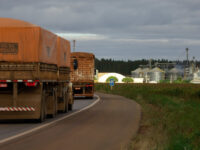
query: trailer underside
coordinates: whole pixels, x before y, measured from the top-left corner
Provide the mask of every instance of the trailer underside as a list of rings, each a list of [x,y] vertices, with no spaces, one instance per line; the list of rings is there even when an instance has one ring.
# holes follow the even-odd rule
[[[94,83],[92,82],[73,82],[73,90],[74,96],[83,96],[87,98],[93,98],[94,94]]]
[[[58,68],[56,65],[40,63],[20,63],[0,62],[0,119],[39,119],[40,121],[44,121],[47,115],[55,117],[58,111],[65,112],[69,111],[67,110],[72,108],[73,103],[72,92],[72,87],[69,81],[70,76],[69,75],[69,67],[62,67]]]
[[[36,86],[38,87],[31,87],[18,90],[17,97],[16,97],[11,93],[12,91],[5,90],[0,92],[0,119],[39,119],[40,117],[40,113],[41,101],[42,97],[41,86]]]

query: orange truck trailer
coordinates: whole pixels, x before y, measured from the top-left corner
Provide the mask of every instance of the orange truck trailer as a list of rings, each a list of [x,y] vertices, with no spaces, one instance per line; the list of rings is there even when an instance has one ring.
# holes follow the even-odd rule
[[[70,42],[36,25],[26,22],[18,20],[6,18],[0,18],[0,119],[36,119],[40,121],[44,121],[47,115],[55,116],[58,111],[66,112],[71,109],[73,105],[72,86],[70,82]]]
[[[94,92],[94,58],[95,58],[94,54],[90,53],[80,52],[72,52],[71,55],[71,81],[73,85],[73,92],[74,96],[83,96],[87,98],[93,98]]]

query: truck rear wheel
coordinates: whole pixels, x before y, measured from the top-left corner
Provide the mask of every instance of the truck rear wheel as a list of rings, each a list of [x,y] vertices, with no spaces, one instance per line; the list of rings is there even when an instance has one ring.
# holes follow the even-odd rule
[[[58,92],[54,91],[53,92],[53,102],[54,100],[53,105],[53,112],[51,116],[53,119],[57,114],[57,94],[56,93]]]
[[[40,111],[40,117],[39,122],[41,122],[45,121],[46,117],[46,109],[45,96],[45,91],[43,91],[42,96],[41,104]]]
[[[57,91],[55,89],[53,94],[54,100],[54,114],[51,116],[54,117],[57,115],[57,110],[58,112],[57,107],[57,102],[58,104],[57,99]]]
[[[68,110],[72,111],[73,109],[73,104],[68,104]]]
[[[68,96],[66,92],[65,92],[64,96],[65,95],[64,97],[65,101],[65,112],[67,113],[69,109],[68,107],[68,103],[69,99],[68,101]]]
[[[69,103],[68,104],[68,110],[72,111],[73,110],[73,106],[74,96],[71,92],[68,94],[68,98],[70,99],[67,99],[71,102]]]
[[[52,118],[56,117],[57,113],[57,108],[55,107],[57,107],[55,103],[54,102],[53,109],[53,113],[51,114],[51,118]]]

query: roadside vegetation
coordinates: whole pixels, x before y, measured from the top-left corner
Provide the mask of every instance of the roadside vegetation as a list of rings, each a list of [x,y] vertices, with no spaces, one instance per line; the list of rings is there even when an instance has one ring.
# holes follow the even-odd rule
[[[122,82],[127,83],[133,83],[133,78],[130,77],[126,77],[122,79]]]
[[[200,150],[200,85],[184,84],[167,84],[161,83],[163,84],[115,84],[112,91],[108,84],[95,84],[96,91],[114,94],[121,95],[134,100],[141,104],[142,108],[142,118],[139,131],[137,136],[133,138],[128,148],[130,150]]]
[[[118,82],[118,78],[114,76],[111,76],[107,78],[106,81],[108,84],[112,78],[114,80],[114,82]]]
[[[183,80],[182,78],[178,78],[179,79],[173,81],[171,82],[177,84],[190,83],[190,80]],[[161,80],[160,83],[170,83],[170,80]]]

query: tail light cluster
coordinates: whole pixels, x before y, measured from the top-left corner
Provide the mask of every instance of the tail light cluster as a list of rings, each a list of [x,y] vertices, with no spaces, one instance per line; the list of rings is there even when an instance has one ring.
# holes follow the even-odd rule
[[[93,87],[93,84],[87,84],[86,87]]]
[[[16,83],[23,83],[26,85],[24,86],[31,87],[36,87],[39,82],[39,80],[0,80],[0,88],[7,88],[8,87],[8,83],[13,83],[11,82]]]
[[[4,88],[8,87],[7,83],[0,83],[0,88]]]
[[[37,82],[27,82],[24,84],[28,87],[33,87],[37,86]]]

